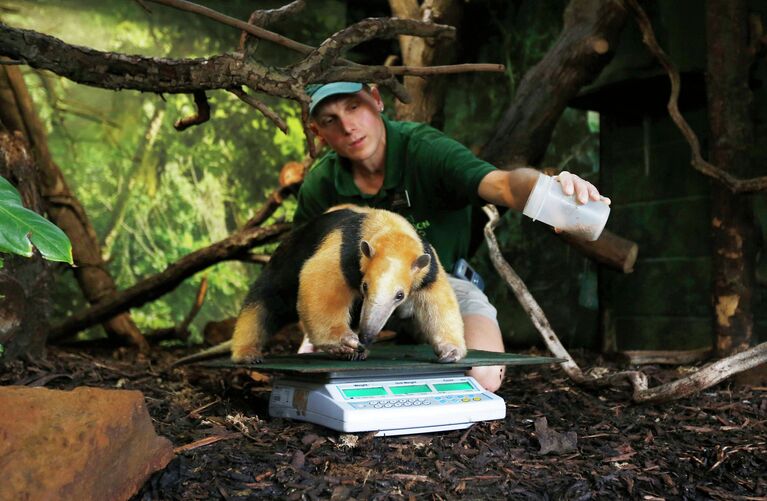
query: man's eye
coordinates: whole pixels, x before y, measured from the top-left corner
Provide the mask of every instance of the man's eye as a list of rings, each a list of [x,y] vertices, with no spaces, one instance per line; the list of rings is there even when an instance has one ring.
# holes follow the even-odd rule
[[[325,126],[329,125],[333,123],[333,119],[331,118],[327,118],[322,121],[322,124]]]

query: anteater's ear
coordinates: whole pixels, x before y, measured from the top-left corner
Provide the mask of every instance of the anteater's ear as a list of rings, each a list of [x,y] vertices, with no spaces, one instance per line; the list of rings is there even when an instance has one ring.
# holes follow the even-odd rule
[[[422,254],[413,262],[412,267],[413,270],[417,270],[422,269],[428,267],[431,261],[431,256],[428,254]]]
[[[374,253],[374,249],[373,248],[368,241],[364,240],[363,239],[360,243],[360,249],[363,255],[369,259],[373,257]]]

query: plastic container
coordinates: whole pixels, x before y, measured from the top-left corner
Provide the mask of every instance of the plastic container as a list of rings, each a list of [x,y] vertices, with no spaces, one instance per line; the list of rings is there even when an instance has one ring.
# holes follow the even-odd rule
[[[586,204],[579,204],[576,200],[574,194],[569,196],[564,193],[558,180],[550,176],[540,174],[523,210],[524,214],[534,220],[539,220],[563,231],[575,237],[589,241],[593,241],[598,239],[604,228],[610,213],[610,206],[602,201],[589,200]]]

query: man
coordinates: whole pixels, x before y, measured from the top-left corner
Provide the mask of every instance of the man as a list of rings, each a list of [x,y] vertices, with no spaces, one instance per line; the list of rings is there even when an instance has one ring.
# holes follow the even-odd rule
[[[427,125],[389,120],[382,115],[384,107],[378,90],[356,82],[335,82],[309,87],[311,129],[332,151],[318,159],[300,189],[294,223],[303,223],[334,205],[348,203],[392,210],[401,214],[434,246],[445,269],[450,272],[458,258],[467,257],[470,235],[471,205],[490,203],[522,211],[540,172],[527,167],[505,172],[479,159],[461,144]],[[481,290],[468,281],[450,277],[460,305],[467,348],[503,352],[504,346],[495,310]],[[558,177],[566,194],[574,194],[581,203],[601,198],[593,184],[564,171]],[[494,391],[500,387],[504,374],[504,366],[475,367],[468,373],[488,390]],[[308,351],[312,347],[302,346],[301,351]]]

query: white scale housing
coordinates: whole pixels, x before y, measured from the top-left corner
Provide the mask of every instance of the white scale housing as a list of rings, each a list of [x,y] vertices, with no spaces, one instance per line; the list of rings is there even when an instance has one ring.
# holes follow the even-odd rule
[[[483,389],[474,378],[459,373],[411,375],[363,375],[356,373],[332,373],[324,380],[285,376],[274,379],[269,405],[270,416],[307,421],[344,432],[362,432],[377,431],[376,436],[415,434],[467,428],[477,422],[505,418],[506,407],[503,399]]]

